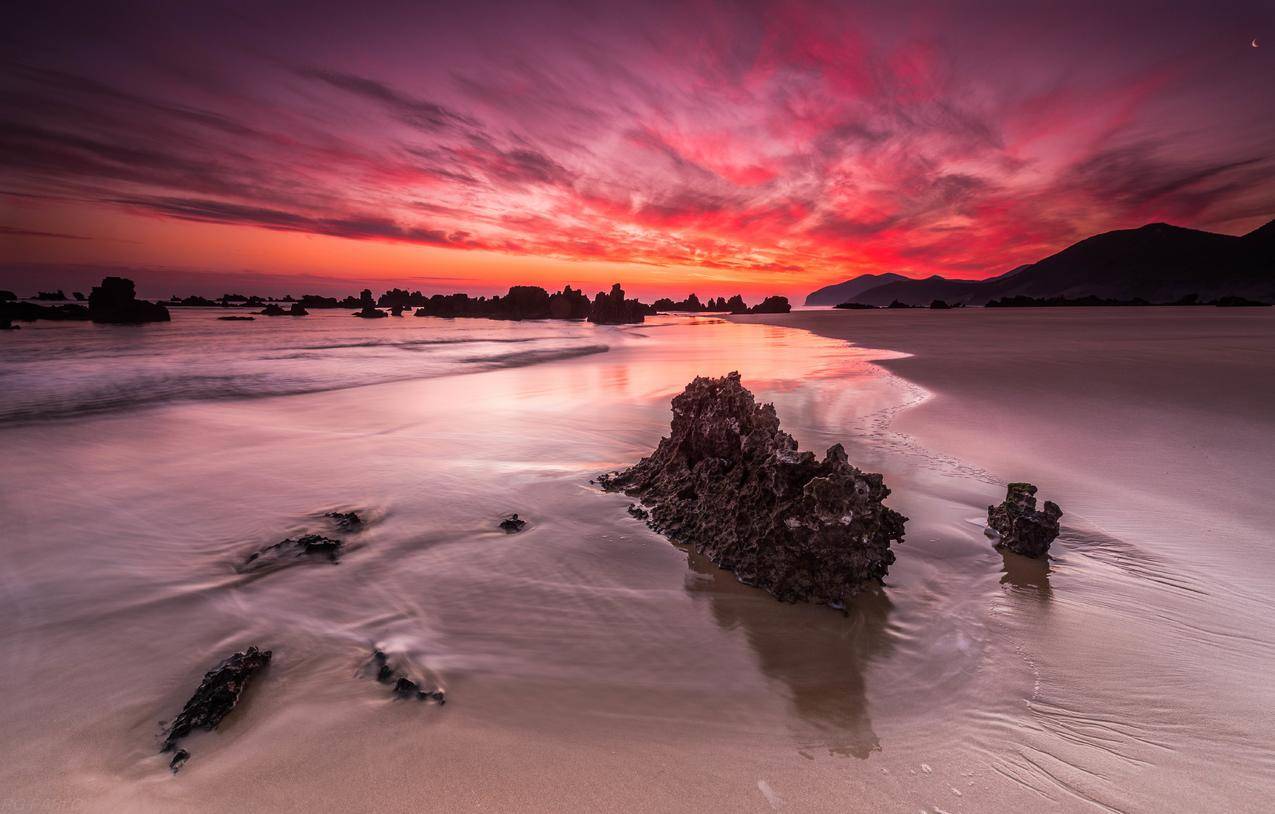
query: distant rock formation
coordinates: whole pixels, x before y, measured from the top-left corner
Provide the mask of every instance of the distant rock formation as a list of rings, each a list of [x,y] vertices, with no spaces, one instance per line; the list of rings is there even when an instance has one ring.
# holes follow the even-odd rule
[[[625,299],[625,293],[619,283],[615,283],[609,293],[599,292],[595,298],[588,321],[597,324],[632,324],[644,322],[648,307],[635,299]]]
[[[223,316],[217,317],[217,320],[222,321],[254,321],[255,317],[251,316],[231,315]]]
[[[34,299],[42,301],[66,301],[67,297],[62,289],[59,289],[55,292],[47,292],[41,291],[37,293]]]
[[[733,571],[740,581],[763,589],[784,601],[810,601],[839,607],[867,585],[882,580],[895,559],[890,544],[902,540],[906,518],[881,503],[890,494],[880,474],[866,474],[849,464],[841,444],[831,447],[821,462],[810,452],[799,452],[794,438],[781,430],[773,404],[758,405],[735,372],[719,379],[696,377],[673,402],[672,430],[653,453],[628,470],[598,479],[603,488],[639,498],[650,515],[648,524],[674,542],[689,545],[721,567]]]
[[[748,310],[748,313],[763,314],[769,314],[788,313],[792,310],[790,304],[787,298],[783,296],[771,296],[765,298],[762,302]]]
[[[162,305],[136,299],[134,282],[126,278],[108,276],[103,279],[101,284],[93,288],[88,299],[88,308],[89,318],[96,323],[121,324],[138,324],[152,322],[170,321],[171,317],[167,309]]]
[[[42,320],[65,321],[87,321],[89,317],[89,310],[84,306],[72,304],[66,304],[54,306],[43,306],[28,302],[0,301],[0,319],[15,321],[31,321]]]
[[[1037,558],[1047,554],[1050,545],[1059,533],[1062,510],[1052,501],[1045,501],[1043,510],[1036,510],[1036,485],[1017,481],[1008,485],[1006,498],[1000,505],[988,507],[988,525],[998,536],[997,547],[1025,556]]]
[[[389,314],[371,305],[365,305],[359,311],[354,314],[354,316],[366,319],[388,318]]]
[[[294,302],[288,310],[275,303],[267,304],[265,308],[258,313],[267,316],[304,316],[308,315],[308,311],[298,303]]]
[[[166,753],[174,750],[180,741],[196,729],[212,730],[234,709],[247,685],[270,661],[273,652],[250,646],[244,651],[233,654],[204,675],[202,682],[169,726],[160,751]],[[189,757],[189,753],[179,748],[170,763],[170,767],[175,773]]]
[[[573,289],[568,285],[561,292],[551,295],[549,299],[549,318],[571,320],[586,320],[592,308],[587,297],[581,290]]]

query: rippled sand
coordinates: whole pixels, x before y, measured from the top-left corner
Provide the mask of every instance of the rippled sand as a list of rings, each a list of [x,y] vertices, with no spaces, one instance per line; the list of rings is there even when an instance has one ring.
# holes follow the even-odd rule
[[[74,810],[1260,810],[1272,766],[1269,570],[1257,497],[1228,492],[1247,511],[1206,512],[1213,484],[1183,492],[1174,447],[1188,435],[1158,435],[1157,466],[1128,453],[1126,467],[1152,466],[1153,483],[1111,492],[1125,478],[1084,451],[1136,440],[1111,438],[1100,406],[1123,392],[1153,419],[1165,400],[1136,396],[1140,389],[1119,368],[1121,358],[1169,384],[1217,345],[1255,370],[1269,365],[1269,325],[1242,336],[1194,323],[1164,331],[1198,333],[1195,344],[1126,338],[1142,350],[1114,357],[1109,375],[1086,373],[1067,353],[1017,397],[977,365],[999,329],[932,329],[942,383],[918,367],[924,355],[909,343],[923,330],[858,337],[853,346],[802,329],[671,317],[636,329],[524,326],[538,336],[563,330],[561,348],[605,346],[608,350],[519,367],[467,364],[463,374],[431,356],[421,367],[434,378],[211,402],[197,398],[0,427],[0,509],[8,519],[0,584],[0,788],[12,808]],[[668,401],[694,375],[738,371],[806,448],[845,442],[853,462],[886,474],[892,505],[912,518],[887,584],[842,615],[828,608],[783,605],[663,541],[625,514],[623,497],[597,493],[591,475],[637,460],[667,429]],[[172,718],[197,682],[224,655],[249,643],[271,648],[275,660],[218,732],[189,738],[189,764],[175,777],[157,752],[161,720]],[[1033,477],[1068,513],[1056,557],[1048,566],[1001,557],[981,534],[985,507],[1004,480]],[[320,525],[323,511],[357,509],[373,518],[339,565],[315,564],[248,578],[232,566],[252,548]],[[370,648],[378,643],[445,690],[445,706],[393,701],[364,671]],[[1269,450],[1271,411],[1219,408],[1249,440],[1217,448],[1239,457],[1213,476],[1235,479]],[[396,355],[349,358],[347,350],[317,352],[369,379],[411,375]],[[372,338],[411,342],[467,323],[360,325]],[[778,318],[848,337],[853,324],[819,314]],[[1167,410],[1166,433],[1220,414]],[[532,522],[528,531],[507,536],[494,527],[513,510]],[[329,331],[321,317],[273,331]],[[104,333],[102,341],[145,342],[159,335]],[[1070,406],[1037,415],[1037,406],[1068,392]],[[1021,427],[1056,447],[1011,442]],[[289,382],[313,369],[275,360]],[[271,347],[307,344],[273,335]]]

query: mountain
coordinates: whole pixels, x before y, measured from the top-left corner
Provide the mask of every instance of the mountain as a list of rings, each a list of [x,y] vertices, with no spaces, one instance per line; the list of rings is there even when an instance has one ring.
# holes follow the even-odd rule
[[[936,298],[955,304],[983,305],[990,300],[1008,296],[1077,298],[1087,296],[1124,300],[1139,298],[1154,302],[1171,302],[1193,293],[1206,301],[1229,295],[1270,302],[1275,300],[1275,220],[1246,235],[1239,237],[1155,223],[1137,229],[1113,231],[1090,237],[1042,260],[994,278],[981,281],[948,280],[937,276],[921,280],[903,280],[877,285],[853,298],[860,303],[883,306],[896,299],[911,305],[927,305]]]
[[[870,289],[882,284],[909,279],[902,275],[891,273],[881,274],[864,274],[843,282],[826,286],[815,291],[808,295],[804,304],[808,306],[821,305],[835,305],[852,300]]]

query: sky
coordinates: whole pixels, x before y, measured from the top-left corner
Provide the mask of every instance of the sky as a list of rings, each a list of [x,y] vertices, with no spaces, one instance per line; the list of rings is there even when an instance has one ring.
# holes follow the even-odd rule
[[[995,3],[537,3],[314,2],[17,3],[0,33],[0,275],[33,274],[53,285],[70,269],[128,269],[190,288],[198,278],[221,284],[347,289],[346,281],[376,281],[435,291],[496,291],[512,283],[602,288],[617,280],[641,295],[794,295],[867,272],[982,279],[1041,258],[1093,233],[1160,221],[1240,235],[1275,215],[1275,3]]]

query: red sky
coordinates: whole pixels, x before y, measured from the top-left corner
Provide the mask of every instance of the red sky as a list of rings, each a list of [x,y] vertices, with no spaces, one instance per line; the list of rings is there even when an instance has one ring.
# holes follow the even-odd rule
[[[1158,220],[1239,234],[1275,216],[1275,47],[1251,47],[1275,30],[1271,4],[1137,3],[677,3],[604,11],[597,3],[309,4],[136,3],[32,8],[1,36],[0,271],[45,274],[51,286],[62,268],[86,265],[217,274],[243,283],[245,272],[276,284],[277,275],[397,281],[429,291],[490,290],[515,282],[599,288],[619,279],[639,294],[796,294],[868,271],[979,278],[1038,259],[1092,233]]]

